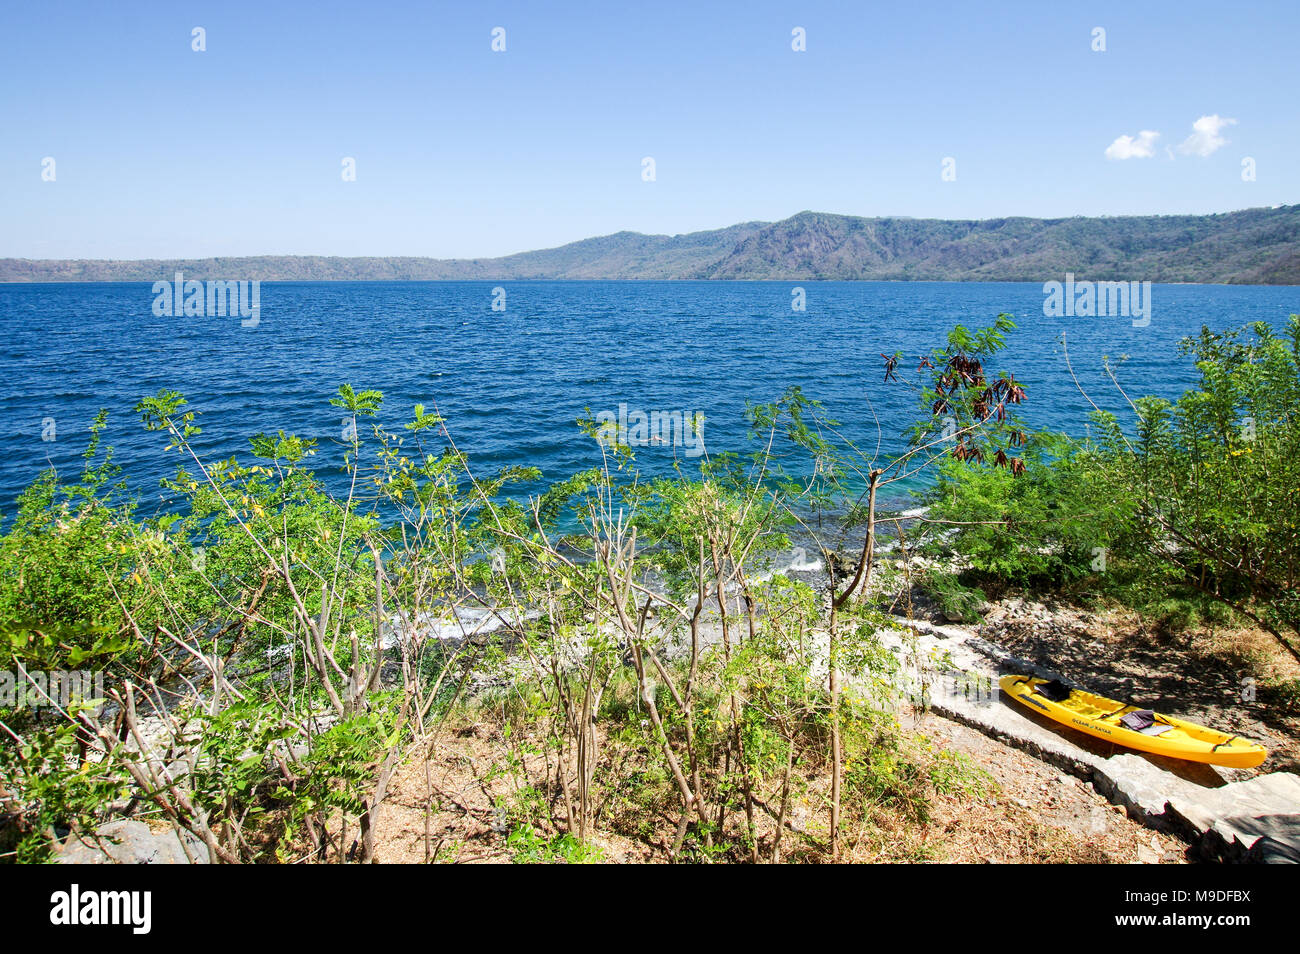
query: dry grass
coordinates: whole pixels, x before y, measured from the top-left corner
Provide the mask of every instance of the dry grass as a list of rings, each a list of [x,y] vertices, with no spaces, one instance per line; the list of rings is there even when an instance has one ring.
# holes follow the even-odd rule
[[[1090,830],[1078,821],[1103,802],[1094,792],[1069,791],[1069,798],[1087,806],[1056,814],[1032,803],[1045,781],[1061,773],[968,729],[927,715],[899,741],[900,751],[928,780],[916,789],[846,797],[841,860],[854,863],[942,862],[959,863],[1087,863],[1135,861],[1153,835],[1105,806],[1101,830]],[[539,791],[554,793],[536,738],[508,738],[492,713],[463,713],[442,735],[426,765],[422,753],[414,753],[397,773],[378,828],[380,862],[507,863],[518,859],[518,846],[508,843],[510,831],[523,824],[545,842],[562,837],[564,810],[559,798],[534,796]],[[646,749],[603,738],[592,860],[614,863],[668,863],[680,806],[675,791]],[[782,840],[782,862],[814,863],[827,861],[826,798],[829,781],[824,765],[808,764],[800,776]],[[710,848],[687,840],[683,861],[746,862],[749,854],[738,847]],[[775,806],[766,804],[756,823],[762,857],[767,860],[776,831]],[[745,816],[737,810],[727,820],[726,835],[739,845]],[[1162,838],[1154,848],[1175,856],[1181,845]],[[547,860],[565,860],[564,852],[548,851]]]

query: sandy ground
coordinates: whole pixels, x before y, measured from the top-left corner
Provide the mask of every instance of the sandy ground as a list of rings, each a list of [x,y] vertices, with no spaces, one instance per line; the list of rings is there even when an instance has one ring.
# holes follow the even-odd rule
[[[1172,634],[1158,631],[1132,613],[1090,611],[1010,597],[992,605],[976,632],[1012,653],[1059,672],[1092,690],[1258,739],[1271,749],[1262,771],[1300,771],[1300,716],[1265,696],[1249,699],[1242,681],[1252,674],[1262,680],[1296,678],[1300,669],[1258,632],[1230,630]],[[921,842],[917,855],[929,860],[973,863],[1002,862],[1185,863],[1187,846],[1172,836],[1142,827],[1096,792],[1090,784],[969,727],[929,712],[911,711],[903,715],[904,728],[942,749],[961,754],[993,782],[983,795],[935,795],[929,822],[898,837]],[[517,850],[506,842],[510,826],[498,806],[509,802],[520,784],[519,773],[499,770],[508,749],[495,726],[486,722],[450,730],[435,748],[427,767],[419,755],[399,769],[379,826],[380,860],[388,862],[511,862]],[[602,830],[591,838],[605,862],[652,863],[668,861],[667,835],[656,833],[634,840]],[[859,848],[854,861],[899,856],[878,844]],[[541,764],[537,756],[521,758],[527,774],[541,776]],[[660,827],[672,828],[666,812]]]
[[[959,752],[993,781],[984,795],[937,795],[932,802],[932,820],[906,837],[917,839],[929,860],[962,863],[1183,863],[1186,846],[1175,838],[1143,828],[1083,782],[975,730],[930,713],[914,712],[904,715],[904,728],[931,741],[938,748]],[[400,768],[380,820],[378,861],[390,863],[422,863],[428,858],[445,863],[510,863],[516,851],[507,842],[508,826],[497,805],[520,785],[516,775],[496,770],[505,751],[497,729],[485,723],[460,728],[446,735],[428,766],[427,790],[424,763],[416,757]],[[667,861],[666,833],[642,842],[600,830],[592,839],[604,861],[614,863],[659,863]],[[879,849],[869,845],[856,850],[854,860],[871,861]],[[426,791],[431,791],[435,808],[428,816],[426,855]],[[525,758],[530,772],[539,773],[540,760]]]
[[[1085,782],[1040,761],[1022,751],[992,739],[974,729],[927,712],[912,715],[913,726],[943,748],[962,753],[992,777],[998,787],[997,805],[956,805],[951,807],[985,814],[995,813],[1023,823],[1061,841],[1054,848],[1064,856],[1060,860],[1080,861],[1093,860],[1100,863],[1183,863],[1187,846],[1174,837],[1152,831],[1129,819],[1123,809],[1112,805]],[[973,843],[966,850],[977,855],[982,847]],[[1000,846],[983,846],[997,850]]]

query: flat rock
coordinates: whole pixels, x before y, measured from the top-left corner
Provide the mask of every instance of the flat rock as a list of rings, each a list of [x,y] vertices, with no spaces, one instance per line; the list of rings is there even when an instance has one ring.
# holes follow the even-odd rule
[[[1202,854],[1215,860],[1278,863],[1300,863],[1300,777],[1289,773],[1272,773],[1233,783],[1216,790],[1183,792],[1169,800],[1167,810],[1171,820],[1192,830],[1203,832]]]
[[[183,864],[208,862],[208,852],[202,841],[191,833],[170,829],[155,831],[142,822],[134,820],[118,820],[103,825],[91,836],[71,836],[56,856],[56,862],[66,864]],[[194,860],[187,857],[182,837]]]

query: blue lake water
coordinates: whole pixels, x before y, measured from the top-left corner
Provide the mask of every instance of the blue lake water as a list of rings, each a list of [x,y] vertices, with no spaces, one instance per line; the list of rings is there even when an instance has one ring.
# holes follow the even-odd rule
[[[1151,323],[1137,328],[1126,318],[1046,318],[1042,285],[1017,283],[621,282],[379,282],[375,283],[263,283],[258,327],[243,328],[238,318],[157,318],[149,283],[0,285],[0,316],[5,342],[0,368],[0,506],[7,517],[20,490],[49,465],[74,475],[93,415],[101,406],[111,413],[105,436],[147,511],[162,504],[157,481],[178,463],[131,412],[138,399],[166,387],[186,394],[205,431],[195,444],[205,457],[247,456],[249,435],[280,429],[320,439],[319,467],[341,459],[341,413],[327,403],[341,382],[384,391],[383,423],[400,427],[416,402],[440,409],[461,449],[483,474],[509,463],[537,465],[552,480],[600,461],[599,449],[573,423],[586,409],[702,412],[707,452],[753,450],[743,418],[745,402],[772,401],[793,383],[824,402],[848,436],[872,448],[876,443],[875,410],[888,446],[918,410],[908,390],[884,383],[880,353],[928,351],[956,322],[977,327],[1008,311],[1020,325],[995,368],[1012,370],[1029,390],[1023,413],[1030,423],[1081,433],[1089,407],[1067,374],[1058,338],[1065,330],[1078,378],[1101,406],[1120,411],[1123,402],[1102,371],[1101,357],[1124,357],[1118,374],[1129,394],[1175,396],[1195,378],[1189,361],[1177,357],[1177,341],[1205,325],[1219,330],[1262,319],[1278,325],[1300,308],[1300,287],[1154,285]],[[675,449],[657,444],[637,450],[643,472],[667,473]],[[807,311],[791,311],[791,288],[806,288]],[[506,290],[505,312],[491,310],[496,285]],[[54,420],[54,440],[41,439],[48,418]],[[901,377],[910,379],[916,361],[904,359]]]

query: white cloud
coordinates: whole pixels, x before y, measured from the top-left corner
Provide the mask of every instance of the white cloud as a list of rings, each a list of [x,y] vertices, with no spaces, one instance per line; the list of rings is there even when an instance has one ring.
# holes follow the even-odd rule
[[[1193,123],[1194,133],[1177,147],[1181,153],[1206,157],[1229,142],[1220,134],[1226,126],[1236,124],[1237,120],[1215,114],[1201,117]]]
[[[1135,137],[1127,135],[1122,135],[1113,141],[1104,152],[1107,159],[1120,160],[1135,158],[1152,158],[1155,153],[1155,141],[1159,136],[1158,132],[1147,130],[1143,130]]]

